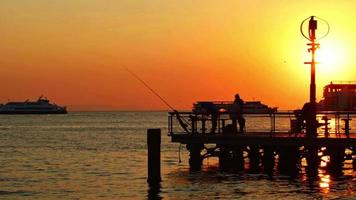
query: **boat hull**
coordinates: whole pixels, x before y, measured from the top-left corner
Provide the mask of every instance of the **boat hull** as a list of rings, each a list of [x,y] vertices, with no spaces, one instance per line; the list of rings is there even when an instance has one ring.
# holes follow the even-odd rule
[[[9,115],[16,114],[22,114],[20,115],[27,114],[64,114],[68,113],[66,107],[59,106],[55,104],[50,103],[48,99],[46,98],[42,98],[42,96],[41,95],[37,101],[31,101],[27,100],[23,102],[9,102],[4,105],[0,103],[0,114],[5,114]]]
[[[47,110],[49,111],[42,110],[38,111],[30,110],[25,110],[9,111],[1,111],[0,109],[0,114],[9,115],[14,115],[18,114],[16,115],[31,114],[67,114],[67,111],[65,110]]]

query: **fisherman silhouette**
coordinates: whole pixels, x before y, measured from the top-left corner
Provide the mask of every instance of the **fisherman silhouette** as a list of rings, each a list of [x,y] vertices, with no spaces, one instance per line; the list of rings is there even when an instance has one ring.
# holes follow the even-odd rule
[[[232,120],[232,125],[237,133],[237,121],[239,124],[239,132],[242,133],[244,132],[245,124],[245,120],[243,116],[243,109],[244,101],[240,98],[239,94],[236,94],[235,97],[234,101],[230,109],[230,116]]]
[[[304,104],[302,109],[300,110],[296,110],[295,109],[294,114],[296,118],[296,126],[294,131],[297,133],[300,133],[304,129],[315,126],[316,127],[320,126],[320,125],[315,118],[313,114],[314,111],[315,113],[315,105],[312,103],[308,102]],[[316,136],[316,132],[311,134],[313,135],[311,136]]]
[[[303,105],[302,112],[302,117],[305,121],[306,130],[307,136],[317,136],[316,128],[320,125],[316,119],[315,117],[316,107],[315,103],[312,103],[308,102]]]

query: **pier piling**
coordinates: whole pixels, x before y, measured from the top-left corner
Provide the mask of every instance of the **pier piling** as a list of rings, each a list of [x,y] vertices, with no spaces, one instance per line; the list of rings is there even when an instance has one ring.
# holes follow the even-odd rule
[[[201,155],[201,152],[204,148],[204,144],[187,144],[187,150],[189,150],[190,154],[189,163],[191,171],[192,170],[199,170],[201,167],[203,159]]]
[[[263,152],[262,163],[264,168],[264,172],[267,174],[272,175],[273,173],[275,162],[274,152],[274,148],[271,146],[266,146],[263,148]]]
[[[310,178],[316,178],[318,175],[318,167],[320,162],[320,158],[318,155],[318,151],[319,147],[315,146],[307,146],[305,147],[306,151],[306,155],[305,155],[307,163],[307,167],[306,169],[307,173]]]
[[[299,157],[299,150],[297,146],[281,146],[280,145],[279,150],[278,168],[279,173],[292,176],[293,177],[297,175],[298,173],[298,163],[300,162]]]
[[[150,185],[153,184],[158,184],[161,180],[161,165],[160,161],[161,157],[160,153],[161,139],[161,129],[148,129],[147,132],[147,138],[148,158],[148,162],[147,160],[148,166],[148,176],[147,181]]]
[[[250,169],[249,169],[251,173],[257,173],[259,169],[260,159],[260,154],[259,150],[260,150],[258,146],[256,145],[252,145],[250,146],[249,147],[249,152],[248,157],[249,155],[249,163]]]
[[[233,147],[232,152],[232,160],[233,166],[236,170],[240,171],[244,169],[244,157],[243,152],[245,148],[246,147],[239,145],[237,145]]]
[[[334,175],[338,176],[342,174],[343,163],[344,161],[345,152],[345,148],[343,147],[329,147],[330,149],[328,150],[330,158],[328,169],[331,174]]]

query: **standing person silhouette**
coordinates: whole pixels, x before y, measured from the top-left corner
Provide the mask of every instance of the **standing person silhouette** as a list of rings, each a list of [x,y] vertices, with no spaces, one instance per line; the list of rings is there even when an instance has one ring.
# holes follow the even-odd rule
[[[231,111],[230,112],[230,116],[232,120],[232,124],[234,128],[236,131],[237,133],[237,121],[239,124],[239,133],[243,133],[244,132],[245,124],[245,120],[243,116],[243,109],[244,101],[240,98],[239,94],[236,94],[235,97],[232,107]]]

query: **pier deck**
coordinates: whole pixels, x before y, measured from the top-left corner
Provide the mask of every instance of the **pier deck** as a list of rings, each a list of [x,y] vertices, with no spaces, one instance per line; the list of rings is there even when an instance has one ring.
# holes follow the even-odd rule
[[[348,139],[345,135],[332,134],[328,137],[319,137],[315,138],[311,137],[305,137],[304,134],[291,134],[286,132],[282,133],[282,132],[272,134],[265,132],[250,132],[245,134],[187,134],[183,133],[171,135],[171,141],[176,143],[189,144],[215,144],[238,145],[246,145],[287,146],[340,146],[347,147],[356,146],[356,135],[352,134]]]

